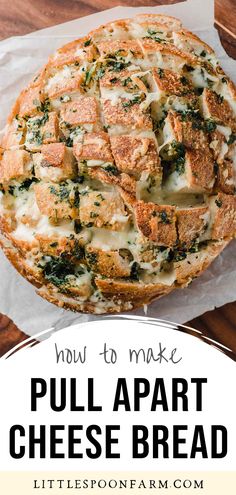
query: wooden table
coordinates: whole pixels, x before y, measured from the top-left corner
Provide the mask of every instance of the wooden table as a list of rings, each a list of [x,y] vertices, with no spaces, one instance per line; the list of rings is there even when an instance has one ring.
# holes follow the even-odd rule
[[[22,35],[40,29],[64,22],[118,5],[141,6],[154,6],[168,3],[172,4],[177,2],[174,0],[143,0],[95,0],[88,0],[84,1],[76,0],[32,0],[0,0],[0,40],[15,35]],[[236,301],[213,311],[206,313],[200,317],[195,319],[187,324],[197,329],[203,331],[205,335],[220,342],[233,351],[235,360],[236,360]],[[215,0],[215,22],[220,34],[223,45],[230,56],[236,58],[236,4],[235,0]],[[23,341],[26,337],[6,316],[0,315],[0,356],[17,343]]]

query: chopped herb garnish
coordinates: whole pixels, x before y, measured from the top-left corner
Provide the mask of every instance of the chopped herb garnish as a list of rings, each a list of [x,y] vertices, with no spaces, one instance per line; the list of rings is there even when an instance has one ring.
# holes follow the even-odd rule
[[[122,82],[122,85],[125,86],[126,86],[130,83],[132,83],[132,81],[131,77],[129,77],[125,78]]]
[[[97,193],[97,198],[98,198],[102,201],[104,201],[105,198],[103,197],[101,193],[99,193],[98,195]]]
[[[97,253],[93,252],[86,252],[86,258],[89,264],[92,265],[96,264],[98,260],[97,259]]]
[[[200,88],[195,88],[194,91],[197,96],[201,96],[203,92],[204,88],[198,87]]]
[[[184,76],[183,75],[180,79],[180,82],[184,85],[188,85],[189,83],[188,79]]]
[[[92,41],[91,38],[89,39],[84,42],[84,46],[86,47],[90,45]]]
[[[191,66],[187,64],[185,64],[184,67],[187,71],[187,72],[191,72],[194,71],[194,67]]]
[[[160,68],[159,69],[158,67],[157,72],[160,78],[163,78],[164,76],[164,70]]]
[[[199,251],[199,244],[198,242],[194,242],[189,248],[188,251],[191,253],[195,253]]]
[[[72,140],[71,136],[70,136],[66,138],[65,141],[65,145],[68,147],[73,147],[73,138]]]
[[[15,188],[15,186],[9,185],[8,188],[8,193],[13,196],[14,196]]]
[[[139,263],[135,262],[133,262],[131,267],[130,278],[134,280],[139,280],[140,267]]]
[[[166,224],[170,224],[171,223],[170,219],[169,219],[167,214],[166,211],[163,211],[159,213],[159,215],[161,219],[162,223]]]
[[[74,223],[74,230],[76,234],[79,234],[81,232],[82,228],[81,224],[79,220],[75,220]]]
[[[174,151],[175,151],[179,158],[180,157],[184,157],[185,155],[185,147],[183,143],[179,142],[174,140],[173,142],[172,140],[171,146]]]
[[[110,79],[111,84],[112,83],[116,83],[119,79],[116,77],[114,77]]]
[[[76,183],[81,184],[84,182],[85,178],[83,175],[79,175],[75,180]]]
[[[175,171],[180,175],[182,175],[185,171],[185,159],[184,157],[180,157],[176,159],[175,164]]]
[[[66,201],[68,200],[70,195],[70,191],[68,187],[64,184],[62,182],[59,186],[59,189],[58,189],[54,186],[49,186],[49,188],[50,192],[60,198],[61,201]]]
[[[105,171],[106,171],[113,175],[118,175],[119,173],[119,172],[116,166],[111,164],[109,165],[107,165],[104,167]]]
[[[224,97],[221,95],[217,94],[217,99],[220,105],[224,100]]]
[[[168,113],[167,111],[163,111],[163,115],[161,119],[158,121],[154,121],[154,131],[160,129],[162,129],[164,125],[165,120]]]
[[[99,79],[103,77],[105,73],[105,69],[102,67],[101,67],[97,70],[96,77],[98,79]]]
[[[142,99],[141,96],[137,95],[136,96],[128,101],[123,102],[122,104],[123,108],[127,109],[128,108],[129,108],[134,105],[138,103],[141,103]]]
[[[66,284],[66,279],[68,275],[75,275],[75,265],[71,263],[72,262],[62,256],[58,257],[51,257],[51,259],[41,266],[39,263],[39,267],[41,267],[45,278],[47,280],[53,284],[58,287]]]
[[[186,259],[187,255],[187,253],[183,251],[175,251],[173,255],[173,261],[177,262]]]
[[[178,159],[182,157],[183,159],[185,156],[185,148],[184,144],[175,140],[172,141],[172,142],[167,145],[162,149],[160,153],[163,160],[168,161],[173,161]]]
[[[76,239],[75,239],[73,248],[70,254],[78,260],[82,260],[84,257],[84,248],[80,245],[78,240]],[[73,235],[72,237],[74,237]]]
[[[227,144],[231,145],[232,144],[236,141],[236,134],[234,134],[232,133],[229,138]]]
[[[217,163],[215,161],[214,166],[214,173],[216,177],[218,175],[219,167]]]
[[[94,71],[94,67],[90,68],[92,69],[86,71],[85,75],[85,79],[84,83],[86,86],[89,85],[93,77]]]
[[[212,88],[214,86],[215,82],[208,78],[206,78],[206,80],[208,87]]]
[[[149,38],[150,38],[156,42],[161,43],[165,43],[165,41],[163,39],[156,35],[161,34],[162,34],[162,32],[158,32],[153,30],[149,28],[148,30],[147,28],[147,36],[144,37]]]
[[[68,95],[63,95],[65,96],[61,96],[60,99],[61,102],[67,102],[71,101],[71,97]]]
[[[217,199],[216,198],[215,203],[217,206],[217,207],[221,208],[223,203],[222,202],[221,200]]]
[[[67,183],[66,182],[62,182],[56,187],[52,185],[49,186],[49,191],[53,194],[58,197],[60,201],[63,201],[73,202],[73,206],[78,207],[79,205],[79,192],[77,188],[71,189]],[[73,200],[71,197],[71,201],[70,200],[70,196],[73,191],[74,191],[74,195]]]
[[[216,122],[210,119],[206,120],[205,119],[204,126],[204,130],[209,133],[213,132],[215,131],[217,126]]]
[[[50,109],[50,102],[49,98],[47,98],[44,100],[45,101],[41,103],[41,107],[40,110],[45,113],[46,111],[47,113]]]
[[[131,62],[118,61],[117,59],[112,59],[112,58],[107,61],[107,65],[110,69],[111,70],[115,72],[119,72],[127,68],[131,63]]]
[[[76,188],[74,192],[74,207],[77,208],[79,207],[80,201],[79,190]]]
[[[39,180],[35,177],[31,177],[33,178],[29,178],[24,181],[19,187],[20,192],[21,191],[24,190],[28,191],[28,190],[30,187],[32,183],[37,183]]]

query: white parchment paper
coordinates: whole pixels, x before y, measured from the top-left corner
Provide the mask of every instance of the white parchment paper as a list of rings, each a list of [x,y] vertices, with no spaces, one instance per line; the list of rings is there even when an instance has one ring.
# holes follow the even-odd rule
[[[118,7],[20,37],[14,37],[0,42],[0,130],[4,127],[7,115],[19,92],[29,81],[33,75],[46,61],[48,56],[57,48],[69,41],[84,35],[101,24],[117,18],[133,17],[137,12],[156,13],[160,12],[180,17],[185,26],[197,34],[214,48],[226,72],[235,80],[236,76],[236,62],[228,57],[221,45],[217,32],[214,28],[214,0],[187,0],[189,1],[169,6],[132,8],[128,7]],[[154,303],[148,307],[148,315],[181,323],[185,322],[207,311],[236,299],[236,241],[233,241],[202,276],[191,284],[187,289],[176,291]],[[30,335],[52,327],[58,329],[79,321],[86,321],[97,317],[87,315],[77,314],[58,308],[39,297],[32,286],[18,274],[0,251],[0,312],[7,314],[23,330]],[[141,309],[134,314],[144,314]]]

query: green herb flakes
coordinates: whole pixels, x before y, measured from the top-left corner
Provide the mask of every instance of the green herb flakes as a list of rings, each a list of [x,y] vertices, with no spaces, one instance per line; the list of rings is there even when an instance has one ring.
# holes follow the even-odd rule
[[[223,203],[222,202],[221,200],[217,199],[216,198],[215,203],[219,209],[220,208],[221,208]]]

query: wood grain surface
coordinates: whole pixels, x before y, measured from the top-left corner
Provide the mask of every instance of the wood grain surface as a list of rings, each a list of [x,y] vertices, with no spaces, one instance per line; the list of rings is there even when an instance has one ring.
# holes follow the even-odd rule
[[[149,0],[147,1],[137,0],[36,0],[0,0],[0,40],[11,36],[27,34],[32,31],[40,29],[65,22],[106,9],[119,5],[130,6],[154,6],[164,4],[172,4],[177,3],[176,0]],[[236,301],[214,310],[205,314],[187,323],[188,325],[201,331],[210,339],[219,342],[232,351],[231,357],[236,360]],[[219,32],[222,43],[228,54],[232,57],[236,59],[236,0],[215,0],[215,24]],[[28,337],[23,333],[5,316],[0,314],[0,357],[18,343],[22,342]]]

